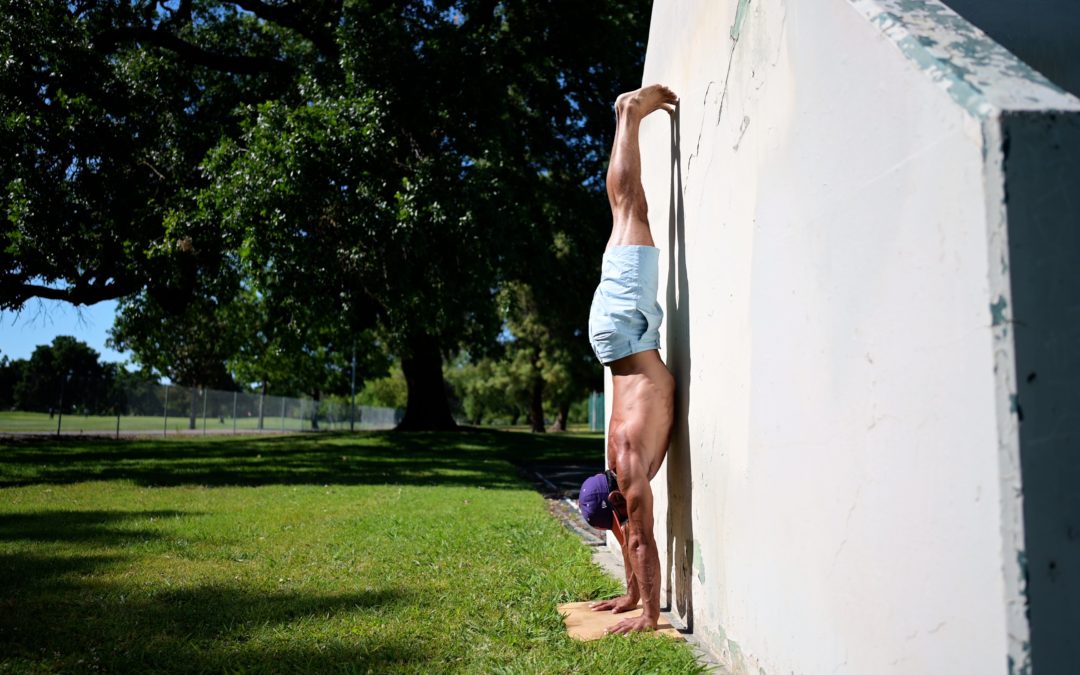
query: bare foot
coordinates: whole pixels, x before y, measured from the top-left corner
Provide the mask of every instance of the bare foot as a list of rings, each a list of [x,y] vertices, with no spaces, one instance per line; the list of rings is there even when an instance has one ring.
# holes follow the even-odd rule
[[[661,108],[670,114],[674,111],[678,97],[666,86],[657,84],[647,86],[635,91],[624,93],[618,96],[615,105],[617,119],[625,115],[629,118],[635,118],[640,119]]]

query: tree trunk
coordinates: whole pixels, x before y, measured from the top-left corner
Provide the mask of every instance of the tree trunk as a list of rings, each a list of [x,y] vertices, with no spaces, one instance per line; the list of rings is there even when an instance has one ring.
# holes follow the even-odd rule
[[[563,432],[567,431],[567,424],[569,409],[569,403],[560,403],[559,406],[557,415],[552,430],[556,432]]]
[[[198,389],[195,385],[190,388],[190,397],[191,399],[189,415],[189,430],[196,430],[197,405],[197,395]]]
[[[402,357],[402,368],[407,387],[407,402],[405,414],[397,429],[404,431],[452,430],[458,428],[452,417],[446,394],[442,368],[442,357],[437,338],[423,333],[417,333],[409,337],[407,344],[408,353]]]
[[[529,415],[531,424],[531,431],[535,433],[545,433],[543,402],[542,398],[543,394],[543,379],[538,376],[533,378],[530,406],[530,411]]]

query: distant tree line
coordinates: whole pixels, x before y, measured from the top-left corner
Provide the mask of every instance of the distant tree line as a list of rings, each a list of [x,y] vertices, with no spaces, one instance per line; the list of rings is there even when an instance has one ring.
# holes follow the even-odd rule
[[[132,407],[139,407],[138,385],[146,380],[114,363],[101,362],[97,352],[84,343],[68,336],[57,336],[51,344],[38,346],[29,359],[11,359],[5,355],[0,355],[0,409],[55,413],[60,411],[90,414],[128,414]]]
[[[169,417],[189,417],[189,428],[196,428],[196,418],[204,412],[214,417],[232,415],[258,417],[261,425],[264,410],[259,399],[265,396],[297,398],[297,392],[275,388],[268,391],[254,390],[229,379],[218,382],[220,390],[246,394],[239,399],[217,397],[213,404],[204,409],[201,402],[207,394],[206,388],[181,385],[164,385],[150,370],[130,371],[121,364],[100,361],[100,354],[83,342],[69,336],[57,336],[51,344],[37,346],[29,359],[14,359],[0,353],[0,410],[52,413],[60,412],[93,415],[126,415],[161,416],[167,411]],[[309,406],[308,411],[313,428],[319,428],[319,406]],[[376,387],[372,391],[377,399],[383,391]],[[387,405],[376,401],[373,405]],[[347,403],[339,398],[338,403]]]
[[[171,397],[166,397],[164,387],[151,372],[129,371],[121,364],[100,361],[100,355],[86,344],[70,336],[58,336],[51,344],[37,346],[29,359],[16,359],[0,354],[0,409],[34,412],[97,415],[128,415],[161,416],[167,406],[169,417],[193,416],[200,412],[194,405],[200,398],[186,387],[174,387]],[[448,398],[454,415],[473,425],[533,423],[533,405],[533,369],[528,362],[529,349],[511,346],[501,358],[486,357],[475,361],[463,353],[445,366]],[[363,382],[357,393],[356,405],[397,408],[404,408],[407,402],[407,386],[399,363],[386,366],[387,375]],[[554,398],[562,383],[552,380],[546,388],[554,396],[545,400],[545,407],[556,412],[553,427],[564,429],[567,421],[586,421],[583,401],[572,401],[564,409],[561,399]],[[259,416],[258,389],[226,383],[224,389],[246,394],[235,411],[239,416]],[[210,412],[211,416],[231,415],[234,411],[229,401],[217,401]],[[336,394],[332,399],[346,408],[350,398]],[[296,392],[273,390],[268,395],[294,397]],[[312,408],[312,423],[318,428],[317,409]]]

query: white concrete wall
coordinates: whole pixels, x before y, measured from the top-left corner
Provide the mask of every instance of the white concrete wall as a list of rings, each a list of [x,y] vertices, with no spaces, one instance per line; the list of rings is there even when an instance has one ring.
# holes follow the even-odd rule
[[[1028,664],[1014,356],[1008,325],[1007,225],[999,118],[1004,109],[1080,109],[1076,100],[1056,90],[932,0],[656,0],[643,82],[665,82],[682,97],[676,120],[655,113],[642,126],[643,175],[654,237],[661,249],[662,354],[679,381],[676,430],[665,466],[653,482],[665,599],[737,672],[796,673],[995,673]],[[957,35],[968,42],[949,52]]]

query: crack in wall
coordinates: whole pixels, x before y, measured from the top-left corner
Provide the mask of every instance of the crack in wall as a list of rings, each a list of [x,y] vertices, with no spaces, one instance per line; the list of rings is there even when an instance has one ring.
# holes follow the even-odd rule
[[[733,151],[737,151],[740,145],[748,127],[750,123],[750,119],[749,116],[744,115],[742,122],[741,122],[737,139],[735,143],[732,147]]]
[[[715,126],[719,125],[722,115],[734,59],[734,53],[739,41],[739,37],[741,33],[741,27],[745,17],[745,10],[750,0],[740,0],[735,22],[730,32],[732,43],[729,53],[729,58],[725,75],[723,89],[720,95]],[[694,152],[687,158],[686,176],[683,182],[683,193],[685,196],[690,180],[692,162],[700,153],[700,145],[704,130],[705,116],[703,113]],[[710,81],[708,85],[702,105],[707,106],[709,93],[715,81]]]
[[[703,134],[704,126],[704,116],[703,114],[694,151],[690,153],[687,162],[687,174],[686,178],[683,182],[683,192],[685,195],[686,185],[689,179],[690,169],[694,158],[699,155],[701,139]],[[710,81],[707,86],[702,104],[703,108],[707,105],[708,97],[712,87],[717,81]],[[730,73],[730,60],[728,73]]]

